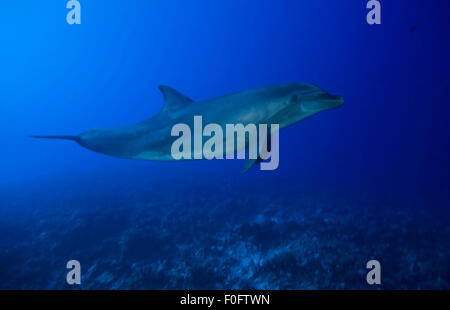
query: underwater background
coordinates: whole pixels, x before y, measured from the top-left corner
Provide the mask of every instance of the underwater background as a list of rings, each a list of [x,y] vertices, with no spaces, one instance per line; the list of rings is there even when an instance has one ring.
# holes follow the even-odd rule
[[[450,289],[450,125],[449,1],[381,1],[381,25],[367,25],[367,1],[263,1],[141,1],[81,0],[81,25],[68,25],[66,0],[26,1],[2,0],[0,12],[0,289]],[[327,111],[280,131],[280,167],[272,172],[253,169],[242,175],[243,160],[175,162],[150,162],[112,158],[89,151],[69,141],[32,140],[27,136],[76,134],[91,128],[128,124],[147,119],[161,108],[163,100],[156,85],[167,84],[197,101],[255,87],[291,81],[312,83],[344,98],[345,104],[338,109]],[[66,263],[73,258],[81,262],[82,285],[69,286],[66,282]],[[370,286],[366,281],[366,263],[373,258],[381,263],[382,284]]]

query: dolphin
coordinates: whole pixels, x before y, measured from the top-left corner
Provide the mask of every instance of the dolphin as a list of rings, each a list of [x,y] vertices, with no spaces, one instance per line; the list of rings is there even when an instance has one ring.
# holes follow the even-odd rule
[[[156,114],[145,120],[134,124],[124,126],[92,129],[75,136],[29,136],[36,138],[71,140],[92,151],[115,157],[133,159],[169,161],[174,159],[171,152],[171,146],[177,137],[172,135],[172,129],[175,124],[186,124],[192,127],[194,116],[202,116],[203,122],[217,124],[225,129],[226,124],[256,124],[278,124],[280,130],[323,111],[340,107],[344,102],[342,96],[330,94],[319,87],[311,84],[292,82],[255,88],[196,102],[171,87],[162,85],[158,86],[164,98],[164,105]],[[263,160],[259,157],[256,161],[248,159],[244,169],[244,172]],[[247,141],[245,146],[236,146],[232,151],[236,153],[248,147]]]

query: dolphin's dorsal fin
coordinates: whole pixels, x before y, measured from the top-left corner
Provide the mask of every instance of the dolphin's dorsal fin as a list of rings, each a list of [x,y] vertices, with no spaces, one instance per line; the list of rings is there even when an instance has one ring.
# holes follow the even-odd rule
[[[163,110],[167,110],[169,112],[174,113],[186,106],[188,104],[193,102],[193,100],[171,87],[170,86],[160,85],[161,86],[157,86],[162,93],[164,98],[164,103]]]

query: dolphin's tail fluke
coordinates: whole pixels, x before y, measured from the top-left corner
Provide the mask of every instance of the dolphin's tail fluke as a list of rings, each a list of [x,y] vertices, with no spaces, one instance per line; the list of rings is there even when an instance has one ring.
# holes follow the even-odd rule
[[[28,136],[31,138],[48,139],[54,139],[67,140],[76,141],[74,142],[79,142],[80,140],[78,136],[63,135],[61,136]]]

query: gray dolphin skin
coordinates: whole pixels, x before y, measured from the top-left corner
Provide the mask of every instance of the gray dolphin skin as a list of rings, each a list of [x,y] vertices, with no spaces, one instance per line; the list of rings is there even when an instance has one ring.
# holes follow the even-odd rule
[[[30,136],[36,138],[71,140],[88,149],[93,151],[115,157],[132,159],[169,161],[174,160],[171,151],[172,143],[180,137],[171,135],[173,126],[177,124],[186,124],[194,129],[194,116],[202,116],[203,126],[213,123],[221,126],[225,133],[227,124],[256,124],[279,124],[279,130],[284,128],[320,112],[339,107],[343,104],[343,97],[336,95],[332,95],[320,88],[311,84],[297,83],[282,83],[238,92],[223,96],[196,102],[168,86],[158,86],[164,97],[164,104],[161,110],[151,117],[143,121],[131,125],[116,127],[92,129],[75,136]],[[245,171],[260,161],[254,161],[246,165]],[[241,151],[235,145],[234,153]],[[192,129],[192,140],[194,140],[194,130]],[[224,146],[224,157],[226,151]]]

